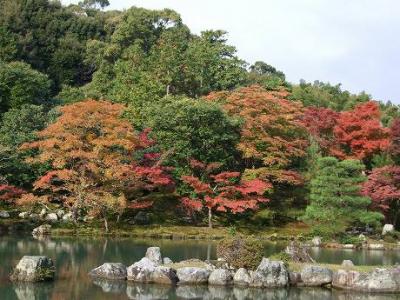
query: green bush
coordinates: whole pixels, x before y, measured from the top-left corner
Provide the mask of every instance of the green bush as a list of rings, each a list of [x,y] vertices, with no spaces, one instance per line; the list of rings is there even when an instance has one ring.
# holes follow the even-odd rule
[[[288,267],[290,262],[292,261],[292,260],[291,256],[287,253],[283,251],[280,252],[275,254],[274,254],[269,257],[269,259],[276,261],[283,261],[286,267]]]
[[[253,238],[249,238],[242,236],[236,236],[231,238],[227,238],[220,241],[217,246],[217,256],[224,259],[228,264],[235,268],[256,269],[262,259],[263,255],[263,246],[261,242]]]
[[[360,246],[362,244],[362,240],[357,236],[345,235],[343,235],[339,237],[339,242],[342,244],[353,244],[357,246]]]

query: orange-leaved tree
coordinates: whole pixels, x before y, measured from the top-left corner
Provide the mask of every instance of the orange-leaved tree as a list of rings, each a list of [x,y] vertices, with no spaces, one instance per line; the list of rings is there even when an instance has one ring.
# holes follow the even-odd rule
[[[54,123],[38,133],[38,140],[22,145],[21,149],[38,149],[38,154],[27,161],[32,163],[41,162],[51,162],[52,169],[34,183],[34,194],[27,194],[21,198],[20,204],[29,204],[37,202],[54,201],[61,202],[72,211],[75,220],[80,210],[84,210],[91,215],[99,215],[103,217],[106,230],[108,231],[107,215],[116,213],[120,215],[127,205],[127,193],[132,190],[153,189],[157,186],[171,185],[172,181],[157,162],[157,155],[145,154],[140,157],[140,153],[150,148],[154,142],[148,138],[147,131],[140,134],[136,133],[129,122],[121,118],[124,108],[121,104],[114,104],[104,101],[88,100],[64,106],[60,109],[62,114]]]
[[[368,160],[375,154],[387,150],[389,143],[389,137],[390,133],[388,128],[383,127],[380,120],[381,114],[378,103],[370,101],[365,103],[357,105],[352,111],[341,112],[334,130],[334,135],[336,142],[336,147],[332,148],[331,154],[341,159],[353,159]]]
[[[245,180],[241,180],[241,172],[228,172],[214,173],[219,167],[219,163],[214,163],[206,164],[192,159],[190,162],[194,175],[182,176],[181,180],[191,187],[192,193],[188,196],[182,198],[182,205],[189,211],[200,211],[206,207],[208,211],[208,226],[212,228],[212,211],[225,212],[229,212],[233,214],[241,213],[250,210],[256,210],[259,204],[268,202],[269,200],[263,196],[266,191],[273,187],[270,183],[259,179]]]
[[[237,148],[242,152],[246,168],[251,169],[257,169],[257,176],[273,181],[280,182],[287,180],[292,183],[299,183],[298,178],[294,178],[293,170],[290,170],[297,161],[306,155],[306,148],[308,144],[307,137],[307,132],[304,126],[301,122],[301,118],[303,111],[303,105],[299,102],[287,100],[288,92],[283,90],[279,91],[268,91],[258,85],[254,85],[249,87],[244,87],[231,92],[220,92],[212,93],[204,99],[219,102],[228,114],[241,118],[244,122],[242,127],[241,138]]]

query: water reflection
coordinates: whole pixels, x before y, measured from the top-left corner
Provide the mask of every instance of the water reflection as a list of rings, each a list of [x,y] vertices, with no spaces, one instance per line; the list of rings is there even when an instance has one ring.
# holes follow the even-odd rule
[[[354,294],[344,292],[319,289],[298,289],[268,290],[197,286],[179,286],[175,288],[167,286],[147,285],[135,285],[131,283],[115,281],[91,280],[87,274],[91,269],[105,262],[119,262],[128,265],[142,258],[148,246],[160,246],[164,255],[175,261],[192,258],[207,259],[216,259],[216,242],[190,240],[186,241],[164,240],[125,239],[79,238],[54,238],[43,240],[35,240],[31,237],[23,236],[2,236],[0,240],[0,299],[40,300],[47,299],[111,299],[115,300],[124,299],[293,299],[307,300],[312,299],[369,300],[400,299],[397,295],[376,295]],[[8,279],[8,275],[21,257],[26,254],[37,255],[46,255],[54,260],[57,270],[57,277],[55,283],[27,284],[12,284]],[[328,262],[339,263],[344,259],[351,259],[357,264],[361,263],[378,264],[393,264],[399,260],[399,252],[393,251],[359,251],[312,248],[312,255],[320,262]],[[267,256],[283,249],[285,245],[278,243],[266,244],[265,255]]]

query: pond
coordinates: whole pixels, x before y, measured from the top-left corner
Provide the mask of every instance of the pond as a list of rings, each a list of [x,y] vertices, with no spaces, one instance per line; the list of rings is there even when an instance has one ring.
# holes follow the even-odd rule
[[[0,236],[0,299],[40,300],[53,299],[137,299],[283,299],[382,299],[400,299],[395,295],[373,295],[353,294],[323,289],[300,289],[268,290],[206,287],[181,287],[173,288],[165,286],[147,285],[136,285],[120,282],[92,281],[87,274],[90,270],[104,262],[121,262],[128,266],[143,257],[148,246],[160,246],[163,256],[169,257],[175,261],[192,258],[207,259],[216,259],[216,242],[209,241],[181,240],[108,239],[100,238],[81,238],[71,237],[55,238],[45,241],[38,241],[29,236]],[[30,284],[13,284],[8,279],[11,270],[22,256],[27,254],[34,255],[47,255],[55,261],[57,272],[57,277],[54,283]],[[351,259],[357,264],[367,264],[371,265],[386,264],[393,264],[400,261],[400,252],[392,251],[366,251],[323,249],[312,248],[310,253],[318,262],[339,263],[344,259]],[[265,243],[265,256],[278,252],[284,248],[284,244],[274,243]]]

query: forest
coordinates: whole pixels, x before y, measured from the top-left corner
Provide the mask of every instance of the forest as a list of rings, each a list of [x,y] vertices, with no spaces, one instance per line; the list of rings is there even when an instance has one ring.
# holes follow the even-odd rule
[[[336,236],[355,226],[379,230],[387,222],[400,229],[400,107],[390,102],[374,100],[365,92],[354,94],[335,84],[320,81],[293,83],[287,81],[283,72],[263,61],[247,62],[238,57],[236,48],[227,42],[227,31],[207,30],[195,35],[183,22],[179,13],[169,9],[155,10],[133,7],[123,11],[105,10],[109,1],[84,0],[78,5],[63,6],[59,1],[41,0],[0,0],[0,205],[2,210],[39,211],[43,208],[61,207],[71,213],[76,224],[92,219],[107,230],[119,223],[125,223],[140,212],[150,216],[151,222],[162,225],[199,226],[238,228],[245,226],[260,230],[293,222],[304,223],[321,236]]]

